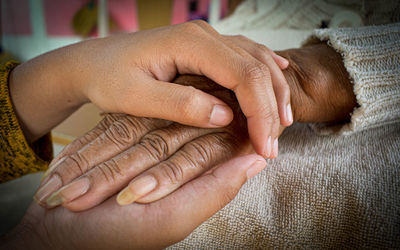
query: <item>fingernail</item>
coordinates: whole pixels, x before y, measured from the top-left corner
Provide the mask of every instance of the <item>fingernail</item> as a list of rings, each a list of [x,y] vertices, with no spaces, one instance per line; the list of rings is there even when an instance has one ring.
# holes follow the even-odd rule
[[[270,157],[271,153],[272,146],[271,141],[271,136],[269,136],[267,141],[264,147],[263,156],[263,157],[268,158]]]
[[[129,184],[125,189],[121,191],[117,197],[117,202],[121,205],[127,205],[132,203],[138,199],[149,193],[155,189],[157,185],[157,181],[153,176],[149,175],[140,178],[137,180]]]
[[[287,113],[287,119],[291,125],[293,122],[293,116],[290,102],[287,106],[286,115]]]
[[[225,105],[220,105],[216,104],[214,106],[210,116],[210,124],[214,125],[215,126],[224,126],[228,124],[230,122],[231,118],[231,111],[229,107]]]
[[[48,168],[45,172],[41,178],[40,182],[41,181],[42,183],[45,179],[52,171],[53,170],[59,165],[63,162],[66,157],[62,157],[62,158],[58,160],[58,161],[53,164],[51,163],[48,167]]]
[[[87,177],[83,177],[65,186],[58,191],[54,193],[46,200],[46,204],[50,207],[54,207],[59,205],[65,202],[69,202],[76,199],[84,194],[88,191],[90,186],[90,182],[88,178]]]
[[[50,174],[53,169],[54,169],[62,162],[63,158],[59,160],[54,164],[50,164],[48,168],[44,174],[43,174],[41,179],[40,177],[40,182],[43,182],[46,177]]]
[[[36,192],[35,196],[35,200],[36,200],[40,203],[48,196],[53,193],[62,186],[62,182],[60,178],[56,173],[55,175],[51,176],[49,180]]]
[[[278,156],[278,138],[276,138],[273,143],[272,157],[275,158]]]
[[[248,179],[252,178],[253,177],[263,170],[266,166],[266,161],[258,160],[257,160],[250,166],[246,173]]]

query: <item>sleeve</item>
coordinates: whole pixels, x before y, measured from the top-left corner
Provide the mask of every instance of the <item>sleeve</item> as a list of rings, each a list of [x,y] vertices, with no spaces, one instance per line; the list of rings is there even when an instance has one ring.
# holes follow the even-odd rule
[[[49,134],[41,138],[31,145],[29,145],[25,138],[14,112],[9,92],[8,83],[9,74],[18,64],[14,62],[9,62],[0,68],[0,140],[0,183],[14,179],[23,175],[40,171],[47,169],[48,164],[52,158],[53,154],[51,140]]]
[[[343,125],[312,124],[313,129],[319,133],[324,134],[330,134],[334,132],[343,135],[381,126],[400,122],[400,22],[388,25],[351,28],[327,29],[315,30],[312,36],[303,44],[306,45],[318,41],[325,41],[342,55],[345,68],[346,68],[353,84],[353,89],[359,106],[353,111],[350,122]]]

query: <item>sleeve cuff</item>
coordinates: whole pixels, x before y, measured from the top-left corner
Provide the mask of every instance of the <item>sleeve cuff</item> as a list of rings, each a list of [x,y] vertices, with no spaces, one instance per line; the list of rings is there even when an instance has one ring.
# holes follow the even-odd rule
[[[8,181],[27,174],[45,170],[53,157],[53,153],[51,139],[49,133],[31,145],[27,142],[14,112],[11,99],[9,94],[8,81],[10,73],[19,63],[13,62],[9,62],[0,68],[0,135],[1,139],[0,146],[0,182]]]
[[[324,41],[342,55],[344,65],[348,72],[359,107],[355,108],[351,116],[351,122],[344,124],[312,124],[311,127],[317,132],[321,134],[340,134],[344,135],[376,127],[400,122],[400,23],[386,25],[351,28],[327,29],[315,30],[310,38],[306,40],[303,46],[319,41]]]

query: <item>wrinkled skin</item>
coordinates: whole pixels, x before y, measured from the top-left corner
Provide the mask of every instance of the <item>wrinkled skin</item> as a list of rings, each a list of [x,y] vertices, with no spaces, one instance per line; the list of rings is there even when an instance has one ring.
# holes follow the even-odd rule
[[[45,179],[44,183],[54,176],[61,177],[62,183],[66,185],[79,176],[88,177],[93,184],[85,195],[70,202],[66,201],[64,206],[75,211],[79,211],[95,206],[124,187],[134,178],[151,174],[158,180],[157,189],[138,201],[143,202],[149,202],[159,199],[173,191],[186,182],[200,175],[210,168],[235,156],[249,151],[250,147],[247,131],[246,120],[240,109],[233,92],[221,87],[205,77],[185,75],[179,77],[174,81],[178,84],[194,86],[221,99],[231,107],[235,114],[235,120],[225,128],[215,129],[204,129],[187,126],[163,120],[137,117],[121,114],[107,114],[97,127],[83,137],[68,146],[54,161],[61,159],[61,163],[57,164],[52,174]],[[63,199],[68,199],[67,194]]]
[[[93,130],[70,145],[54,160],[50,170],[50,175],[43,180],[42,188],[54,176],[62,180],[50,189],[46,186],[45,191],[35,196],[44,206],[50,194],[74,180],[88,177],[90,186],[85,194],[80,193],[80,197],[73,197],[70,186],[63,187],[47,206],[52,207],[60,204],[73,211],[85,210],[98,204],[123,188],[131,181],[130,190],[136,196],[132,201],[147,203],[157,200],[172,192],[185,183],[207,171],[213,166],[236,155],[252,151],[248,138],[245,119],[239,108],[234,94],[229,90],[222,88],[206,78],[198,76],[181,76],[176,79],[177,84],[194,86],[219,98],[232,107],[235,116],[234,120],[227,128],[217,129],[203,129],[185,126],[161,120],[142,118],[118,114],[110,114]],[[291,102],[293,106],[294,120],[298,122],[337,122],[347,120],[356,103],[348,75],[342,63],[340,55],[323,42],[300,49],[287,50],[278,53],[289,60],[290,64],[284,74],[291,89]],[[135,192],[138,187],[137,180],[141,177],[152,175],[157,181],[157,186],[153,191],[145,193]]]

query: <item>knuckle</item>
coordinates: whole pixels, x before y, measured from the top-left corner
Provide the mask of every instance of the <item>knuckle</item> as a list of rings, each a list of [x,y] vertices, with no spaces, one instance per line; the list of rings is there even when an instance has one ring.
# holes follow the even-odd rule
[[[108,183],[116,183],[118,179],[118,176],[122,176],[123,175],[122,170],[119,166],[115,159],[111,159],[105,162],[104,162],[97,167],[97,168],[99,172]]]
[[[120,149],[124,149],[126,146],[131,144],[134,140],[137,131],[137,127],[131,124],[125,119],[123,120],[119,120],[115,122],[106,130],[105,134],[108,138],[108,139],[116,144]]]
[[[189,164],[190,166],[195,167],[204,167],[206,166],[208,162],[210,162],[212,157],[211,155],[213,147],[211,144],[210,146],[208,142],[201,141],[203,142],[197,141],[186,145],[182,151],[182,155]]]
[[[106,128],[107,128],[113,124],[115,122],[124,116],[125,115],[121,114],[115,113],[117,114],[107,114],[100,123],[100,124]]]
[[[179,97],[176,103],[175,111],[176,110],[180,113],[182,118],[183,117],[187,120],[197,120],[196,117],[194,110],[197,108],[201,101],[201,98],[197,90],[193,87],[191,86],[187,86],[189,87],[185,87],[185,89],[186,93],[178,95]]]
[[[256,48],[257,48],[259,52],[267,54],[269,54],[271,51],[269,48],[262,44],[256,43]]]
[[[65,165],[64,171],[69,171],[67,172],[76,176],[84,174],[88,169],[89,165],[89,161],[88,160],[85,156],[78,152],[66,157],[64,161]],[[60,170],[56,170],[57,172]]]
[[[246,41],[248,40],[248,38],[242,35],[234,35],[233,37],[236,39]]]
[[[192,21],[184,23],[181,25],[183,34],[196,34],[204,31],[201,25],[202,25],[200,21],[198,20],[194,20],[196,21]]]
[[[262,80],[269,79],[271,79],[269,68],[265,65],[261,63],[252,63],[254,64],[250,64],[245,67],[244,68],[244,77],[247,81],[249,83],[258,83]]]
[[[192,23],[201,27],[207,28],[211,28],[211,25],[210,25],[206,22],[203,20],[194,20],[188,23]]]
[[[171,184],[175,184],[180,183],[184,180],[184,171],[180,164],[173,161],[168,161],[163,163],[162,163],[161,167],[160,165],[162,172],[162,176],[166,177],[165,178],[164,182],[165,181]]]
[[[165,158],[169,155],[170,149],[170,147],[168,141],[161,135],[156,132],[154,132],[144,136],[140,143],[149,153],[151,157],[157,161],[161,160]]]

